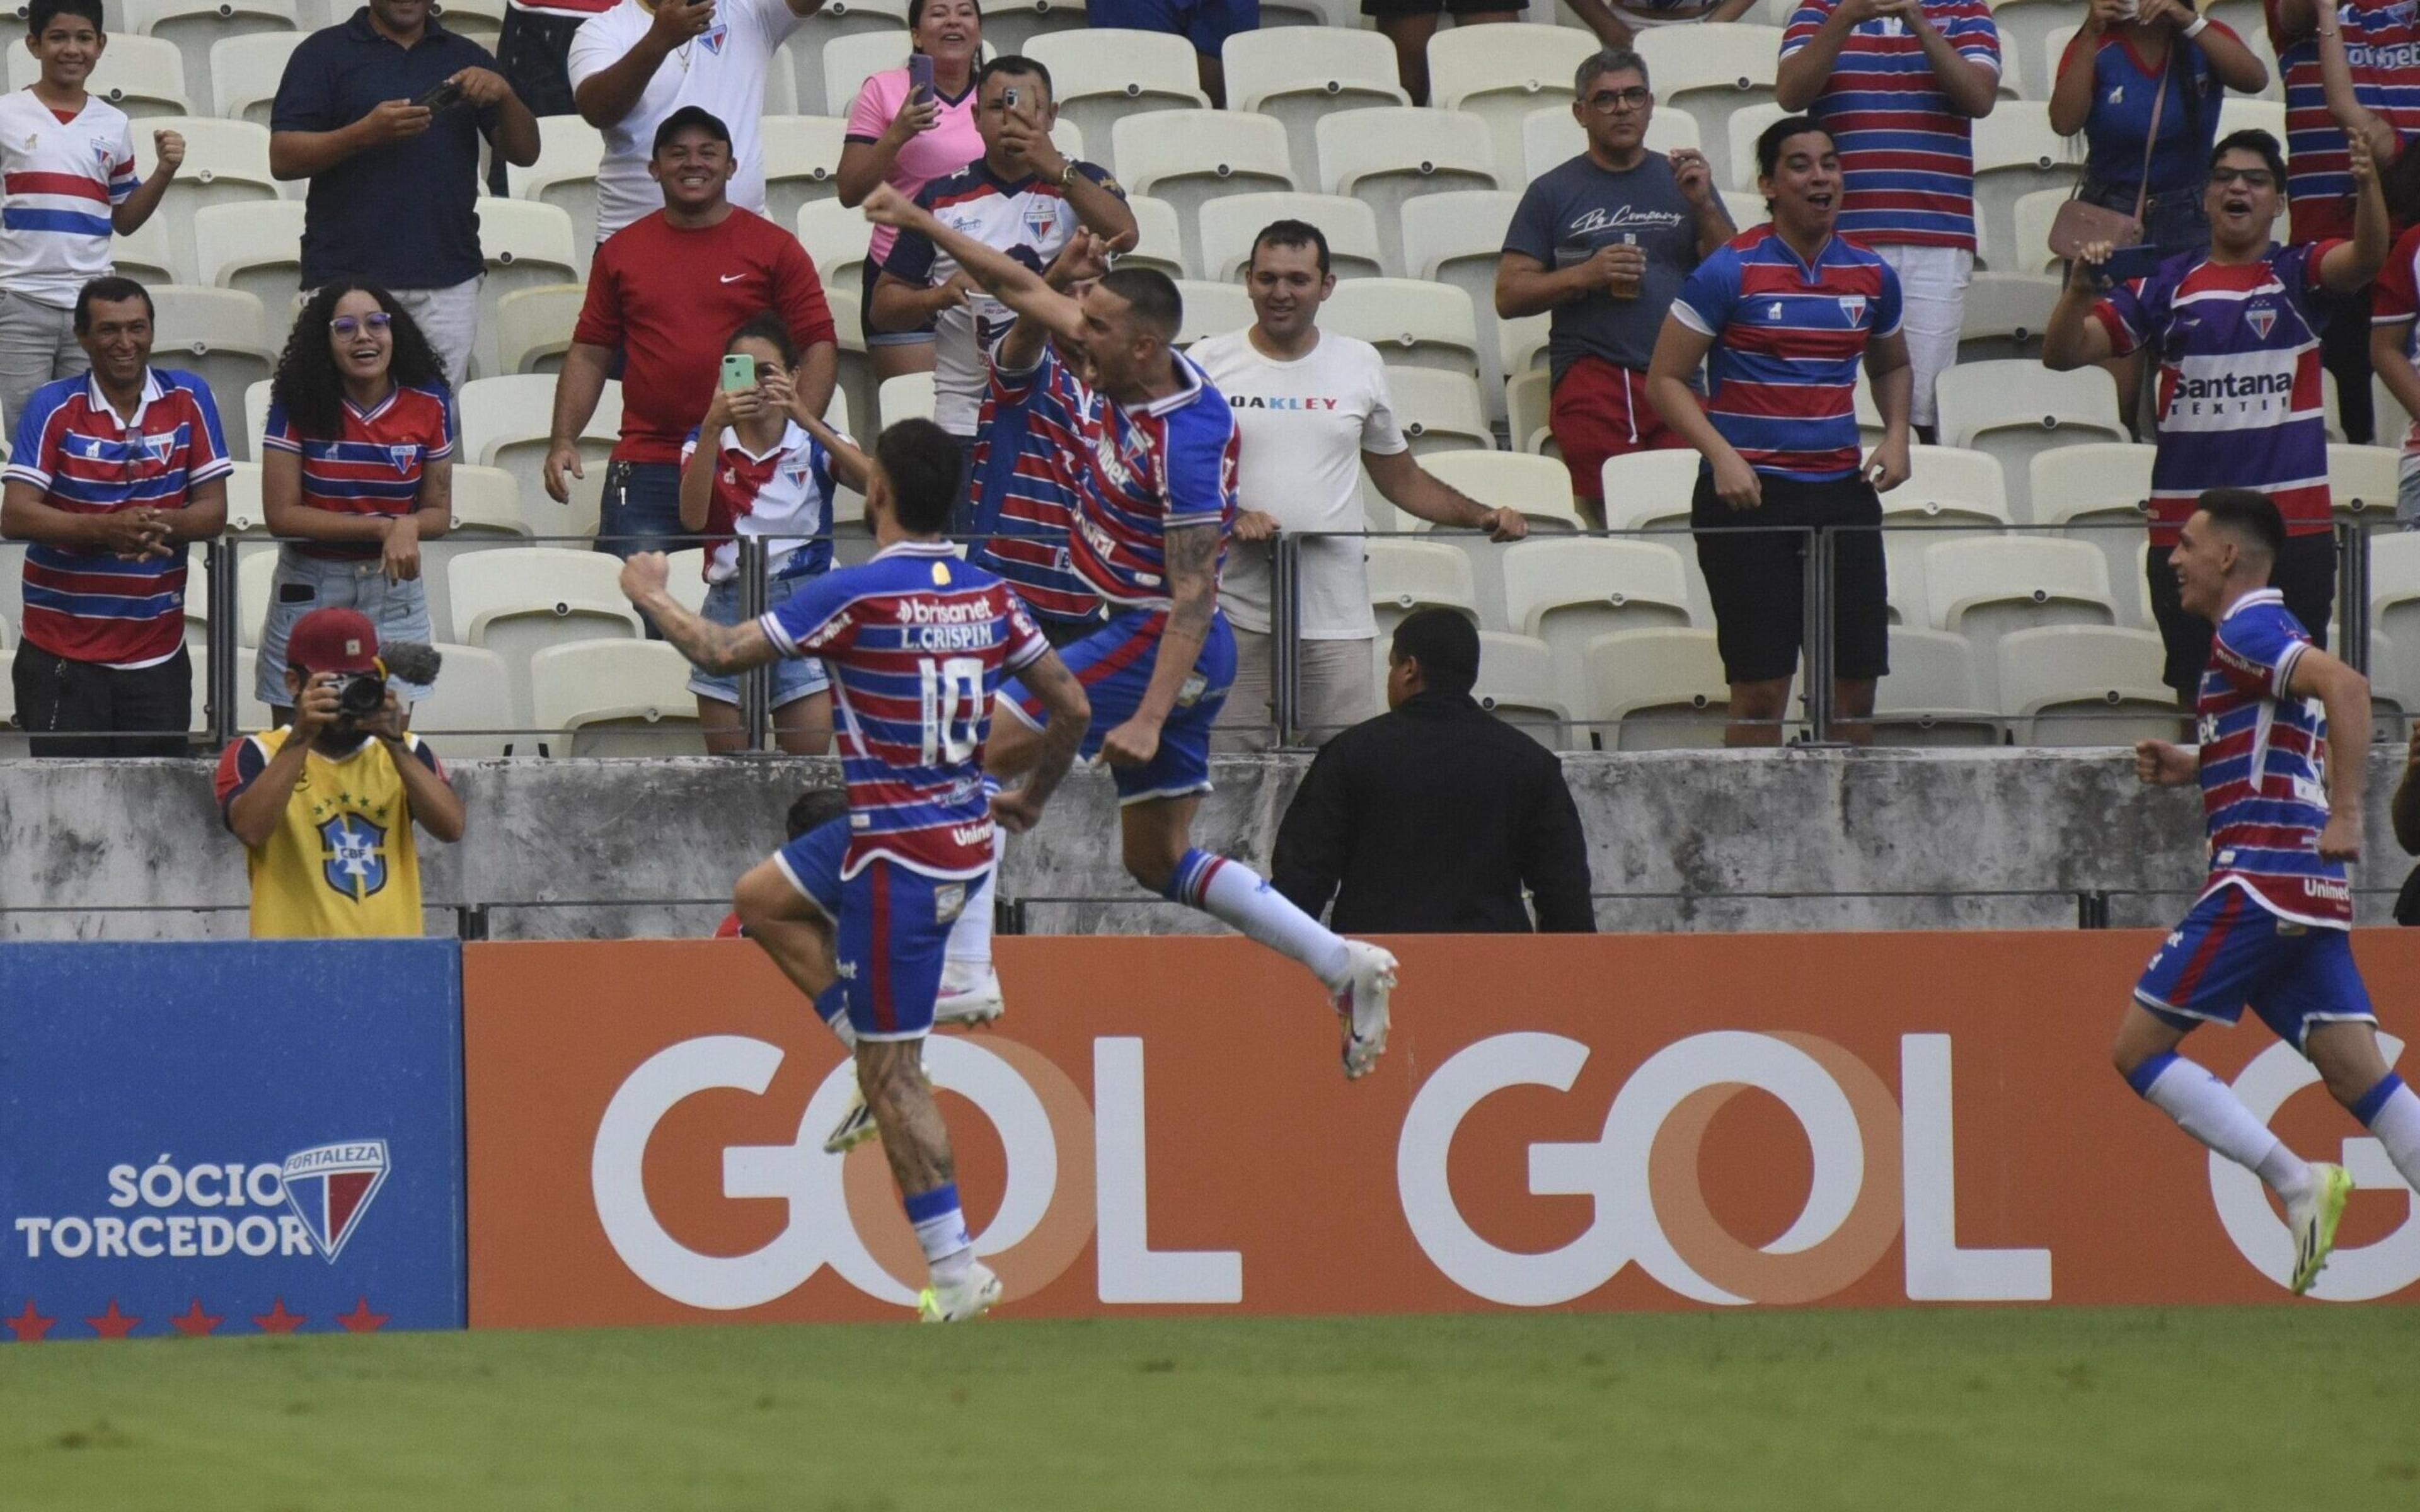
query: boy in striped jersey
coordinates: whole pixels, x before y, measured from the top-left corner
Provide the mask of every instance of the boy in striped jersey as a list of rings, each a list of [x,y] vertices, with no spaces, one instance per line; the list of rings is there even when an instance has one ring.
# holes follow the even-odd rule
[[[149,177],[137,183],[131,127],[123,112],[85,92],[85,82],[106,46],[101,0],[34,0],[27,12],[28,45],[40,65],[36,84],[0,99],[0,413],[13,423],[37,388],[85,369],[70,316],[84,284],[112,272],[110,238],[132,233],[147,221],[182,162],[184,139],[172,130],[153,132],[157,165]]]
[[[2370,715],[2367,679],[2315,645],[2269,581],[2288,540],[2278,507],[2259,491],[2222,487],[2201,495],[2170,559],[2184,605],[2218,626],[2198,693],[2198,748],[2146,740],[2135,747],[2137,776],[2148,784],[2201,786],[2210,844],[2210,876],[2198,902],[2147,965],[2117,1034],[2112,1061],[2135,1090],[2212,1150],[2257,1173],[2283,1202],[2294,1240],[2291,1291],[2306,1292],[2326,1262],[2353,1179],[2338,1165],[2301,1161],[2221,1081],[2177,1052],[2184,1037],[2202,1023],[2235,1024],[2246,1002],[2270,1028],[2310,1058],[2331,1094],[2369,1128],[2407,1182],[2420,1189],[2420,1101],[2387,1066],[2378,1044],[2375,1016],[2350,951],[2351,900],[2345,864],[2358,860]]]
[[[1072,564],[1109,609],[1104,628],[1067,647],[1067,661],[1101,716],[1082,752],[1111,767],[1120,801],[1122,858],[1131,878],[1167,899],[1202,911],[1302,964],[1320,980],[1343,1025],[1342,1064],[1349,1078],[1367,1075],[1384,1049],[1397,961],[1378,946],[1337,936],[1239,862],[1191,844],[1190,823],[1210,785],[1209,734],[1234,679],[1234,639],[1217,600],[1219,565],[1236,512],[1237,427],[1225,399],[1196,365],[1173,349],[1183,306],[1172,282],[1154,270],[1115,269],[1082,282],[1073,298],[1018,261],[951,228],[895,191],[884,187],[865,201],[868,220],[923,234],[1018,316],[994,350],[993,390],[1002,397],[1035,390],[1036,417],[1073,439],[1052,460],[1072,487],[1077,507],[1068,544]],[[1002,733],[986,766],[1002,780],[1016,778],[1057,738],[1057,721],[1037,688],[1013,682],[1001,690]]]
[[[811,1000],[841,983],[861,1086],[933,1277],[919,1308],[927,1322],[978,1318],[1001,1297],[1001,1281],[975,1258],[957,1196],[948,1133],[922,1072],[922,1041],[933,1026],[947,934],[992,867],[995,822],[1015,831],[1030,827],[1070,764],[1090,717],[1084,695],[1001,579],[959,561],[942,537],[962,468],[956,445],[931,422],[908,420],[887,428],[876,443],[865,509],[880,549],[868,563],[822,575],[759,621],[719,626],[686,609],[667,591],[668,560],[659,552],[633,555],[621,575],[625,593],[699,669],[721,676],[786,657],[817,656],[833,680],[851,814],[836,920],[827,918],[794,852],[814,840],[812,833],[750,872],[734,889],[743,928]],[[981,766],[994,692],[1012,671],[1027,678],[1053,711],[1054,727],[1024,789],[986,799]]]

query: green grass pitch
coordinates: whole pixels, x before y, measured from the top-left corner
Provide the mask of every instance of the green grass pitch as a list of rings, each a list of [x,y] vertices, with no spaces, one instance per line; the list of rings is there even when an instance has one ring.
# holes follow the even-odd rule
[[[969,1328],[787,1327],[0,1346],[0,1508],[128,1511],[780,1509],[789,1512],[1227,1509],[1620,1508],[1626,1512],[1887,1512],[2420,1507],[2420,1309],[2309,1305],[2238,1310],[1938,1310],[1279,1320],[1127,1319],[1084,1323],[990,1320]]]

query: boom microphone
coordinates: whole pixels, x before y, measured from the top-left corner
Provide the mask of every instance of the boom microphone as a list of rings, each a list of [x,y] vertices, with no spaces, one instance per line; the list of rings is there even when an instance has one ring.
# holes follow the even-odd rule
[[[386,643],[382,646],[379,659],[386,673],[396,680],[424,687],[433,685],[441,670],[442,655],[430,644],[405,641]]]

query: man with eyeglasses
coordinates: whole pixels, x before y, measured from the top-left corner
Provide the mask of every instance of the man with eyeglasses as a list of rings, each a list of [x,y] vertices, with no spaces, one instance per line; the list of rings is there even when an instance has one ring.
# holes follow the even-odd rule
[[[1644,145],[1654,105],[1646,63],[1634,52],[1613,49],[1591,55],[1576,69],[1573,116],[1585,131],[1585,151],[1530,182],[1508,228],[1497,275],[1494,303],[1500,318],[1549,313],[1550,427],[1584,509],[1603,522],[1602,468],[1610,457],[1687,444],[1659,416],[1646,395],[1646,375],[1665,313],[1700,260],[1737,234],[1701,154],[1690,148],[1654,155]]]
[[[2386,259],[2391,227],[2368,145],[2358,135],[2350,140],[2350,175],[2356,193],[2352,238],[2282,247],[2272,240],[2288,177],[2278,143],[2265,131],[2239,131],[2216,144],[2205,203],[2211,230],[2209,250],[2170,258],[2149,276],[2102,290],[2097,270],[2113,250],[2104,243],[2086,248],[2046,325],[2042,361],[2061,372],[2146,348],[2158,352],[2161,367],[2147,575],[2154,613],[2165,644],[2164,681],[2189,707],[2211,653],[2212,625],[2184,609],[2170,555],[2205,489],[2246,487],[2268,495],[2284,519],[2288,538],[2271,577],[2294,616],[2323,649],[2336,585],[2320,370],[2323,299],[2368,285]]]
[[[12,661],[17,719],[37,757],[182,756],[191,724],[192,664],[183,640],[188,543],[217,536],[225,520],[225,477],[232,470],[210,390],[195,374],[151,367],[153,305],[142,285],[111,275],[85,284],[74,305],[73,328],[93,370],[37,389],[16,428],[12,456],[0,489],[0,533],[31,543],[23,556],[23,643]]]

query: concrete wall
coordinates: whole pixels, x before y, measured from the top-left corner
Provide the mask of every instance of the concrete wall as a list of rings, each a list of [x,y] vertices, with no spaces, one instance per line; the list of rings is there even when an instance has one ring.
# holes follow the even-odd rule
[[[2078,888],[2110,889],[2116,924],[2167,923],[2195,891],[2203,864],[2196,795],[2139,789],[2122,751],[1662,752],[1567,757],[1564,765],[1588,827],[1601,927],[1641,931],[2070,927]],[[453,769],[472,815],[472,834],[452,848],[422,841],[427,896],[432,904],[488,903],[493,937],[595,937],[704,933],[720,918],[732,879],[779,841],[783,810],[800,786],[837,781],[831,763],[699,760],[461,763]],[[0,936],[122,938],[241,935],[246,890],[242,854],[219,825],[208,764],[196,762],[0,763]],[[1076,773],[1038,832],[1011,844],[1003,893],[1023,900],[1035,933],[1169,931],[1199,927],[1198,916],[1138,893],[1118,867],[1113,798],[1105,775]],[[1263,867],[1303,758],[1224,760],[1196,840]],[[2367,820],[2368,863],[2358,875],[2364,922],[2381,922],[2406,866],[2385,821],[2400,752],[2376,753]],[[454,917],[432,908],[431,931],[451,933]]]

